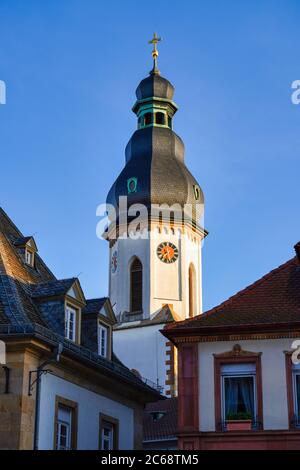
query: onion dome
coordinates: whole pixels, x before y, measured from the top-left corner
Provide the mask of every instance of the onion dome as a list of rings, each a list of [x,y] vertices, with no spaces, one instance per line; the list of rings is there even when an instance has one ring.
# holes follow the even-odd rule
[[[137,88],[136,93],[137,100],[133,107],[133,112],[138,116],[137,129],[129,140],[125,150],[126,164],[109,191],[107,198],[107,203],[113,205],[118,211],[120,196],[127,196],[127,203],[129,208],[132,204],[142,204],[147,207],[148,211],[152,209],[153,205],[180,205],[181,211],[187,205],[191,206],[188,210],[194,214],[191,218],[196,219],[195,214],[202,214],[204,195],[198,183],[186,166],[184,160],[184,144],[180,137],[172,130],[173,118],[178,109],[173,99],[174,87],[168,80],[160,76],[156,63],[157,55],[155,56],[153,68],[148,77],[142,80]],[[192,221],[197,223],[197,219]]]

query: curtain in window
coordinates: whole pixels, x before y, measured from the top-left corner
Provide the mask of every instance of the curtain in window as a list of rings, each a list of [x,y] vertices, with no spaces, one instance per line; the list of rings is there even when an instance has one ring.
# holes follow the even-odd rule
[[[245,411],[249,413],[251,413],[252,417],[254,417],[254,402],[253,383],[253,379],[249,377],[245,377],[242,381],[240,389],[241,391],[242,398],[244,403]]]
[[[253,377],[225,377],[225,419],[228,414],[244,413],[245,412],[250,413],[254,418],[254,398]]]
[[[225,377],[225,418],[226,418],[228,414],[238,413],[238,383],[236,379],[236,378],[227,377],[226,379]]]

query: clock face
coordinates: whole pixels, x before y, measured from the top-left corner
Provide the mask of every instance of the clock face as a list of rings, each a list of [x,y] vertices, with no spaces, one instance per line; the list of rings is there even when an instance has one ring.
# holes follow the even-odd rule
[[[167,263],[171,263],[175,262],[178,258],[179,253],[177,248],[173,243],[169,242],[163,242],[157,246],[157,255],[161,261]]]
[[[111,267],[112,273],[115,273],[117,269],[118,259],[117,255],[117,251],[114,251],[112,255],[111,262]]]

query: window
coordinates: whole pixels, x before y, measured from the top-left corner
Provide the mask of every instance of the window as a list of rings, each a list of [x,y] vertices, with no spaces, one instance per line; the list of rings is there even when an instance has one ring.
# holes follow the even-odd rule
[[[300,365],[293,365],[293,387],[294,405],[295,425],[300,428]]]
[[[256,369],[255,364],[229,364],[221,366],[222,406],[222,414],[223,422],[229,419],[255,419],[257,413],[256,410],[256,388],[255,384],[256,376]]]
[[[169,115],[168,118],[168,127],[172,129],[172,119]]]
[[[26,248],[25,251],[25,261],[27,265],[28,263],[28,265],[33,267],[34,265],[34,253]]]
[[[118,450],[118,441],[119,425],[118,420],[109,416],[100,413],[100,419],[99,446],[100,450]]]
[[[130,273],[130,312],[142,312],[142,265],[139,259],[135,258],[131,264]]]
[[[58,409],[57,435],[57,450],[69,450],[71,447],[71,436],[72,414],[72,410],[69,408],[63,406],[59,406]]]
[[[65,316],[65,337],[71,341],[75,341],[76,337],[76,310],[73,308],[67,305],[66,307]]]
[[[108,332],[108,328],[99,323],[98,326],[98,353],[100,356],[107,357],[107,348]]]
[[[157,111],[155,118],[156,116],[156,124],[163,125],[165,125],[165,117],[164,113],[158,112]]]
[[[144,116],[144,125],[146,126],[152,124],[152,114],[150,113],[145,113]]]
[[[189,287],[189,317],[193,317],[196,313],[196,273],[193,264],[190,264],[189,269],[188,275]]]
[[[55,416],[55,437],[54,448],[58,450],[65,450],[76,449],[77,443],[77,403],[66,399],[62,397],[56,397]]]
[[[217,431],[224,431],[229,429],[228,421],[245,420],[252,419],[252,430],[263,429],[263,413],[262,382],[261,353],[248,351],[243,350],[239,344],[234,344],[231,351],[214,354],[215,378],[215,425]],[[242,427],[249,429],[249,423],[244,423]]]

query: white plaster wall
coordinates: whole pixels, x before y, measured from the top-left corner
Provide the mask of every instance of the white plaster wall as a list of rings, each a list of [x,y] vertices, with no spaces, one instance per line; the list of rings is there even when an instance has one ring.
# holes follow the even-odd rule
[[[150,264],[151,268],[150,283],[151,292],[150,299],[151,303],[150,308],[151,313],[159,310],[166,303],[172,304],[176,313],[183,319],[188,318],[189,302],[188,272],[190,263],[193,263],[196,273],[196,293],[197,313],[202,313],[201,286],[201,244],[200,240],[190,236],[188,231],[183,235],[180,230],[175,228],[173,234],[170,227],[164,226],[159,234],[153,230],[151,242],[151,249]],[[169,241],[177,246],[179,250],[179,256],[177,261],[171,264],[161,262],[156,253],[157,247],[160,243],[165,241]]]
[[[238,341],[243,350],[254,352],[261,352],[263,400],[263,413],[264,429],[269,430],[288,429],[288,417],[287,398],[286,381],[285,358],[284,351],[290,351],[292,340],[287,339],[276,339],[272,340]],[[215,431],[214,388],[214,361],[213,354],[231,351],[237,341],[230,342],[199,343],[199,404],[200,408],[199,412],[200,428],[201,431]]]
[[[99,448],[99,413],[103,413],[113,417],[119,420],[119,446],[120,450],[129,450],[133,449],[134,443],[134,414],[133,409],[67,381],[52,374],[42,375],[41,384],[40,415],[39,426],[39,449],[44,450],[49,450],[53,449],[54,439],[54,429],[55,399],[56,395],[60,396],[78,403],[78,450],[95,450]]]
[[[166,374],[166,343],[167,339],[158,331],[165,326],[161,324],[159,325],[146,326],[137,328],[132,328],[114,331],[113,336],[113,342],[114,352],[127,367],[138,370],[143,377],[148,379],[156,384],[158,380],[160,386],[165,386]]]
[[[148,239],[132,239],[128,237],[127,239],[119,239],[110,250],[110,260],[114,251],[117,251],[118,255],[118,266],[116,272],[113,274],[110,268],[110,280],[109,284],[110,288],[109,296],[116,315],[125,311],[129,311],[130,307],[130,300],[129,296],[130,288],[130,265],[132,260],[135,256],[139,258],[143,266],[143,311],[146,318],[149,316],[150,292],[150,266],[149,268],[150,245]]]
[[[193,263],[196,274],[196,292],[197,314],[202,313],[202,277],[201,240],[195,233],[187,229],[183,235],[180,229],[175,228],[173,233],[171,227],[163,226],[159,234],[156,227],[154,226],[149,238],[141,238],[133,239],[129,237],[124,239],[119,238],[115,244],[110,250],[110,261],[114,252],[118,252],[118,266],[115,274],[110,270],[109,294],[116,315],[125,311],[129,311],[130,265],[134,255],[139,258],[143,266],[143,308],[144,318],[148,318],[166,303],[172,304],[176,312],[183,319],[188,317],[189,302],[188,273],[190,263]],[[168,264],[161,262],[157,255],[157,248],[160,243],[168,240],[179,248],[179,258],[173,263]]]

